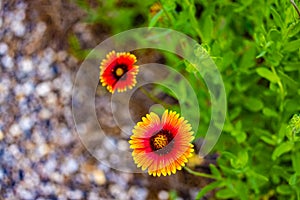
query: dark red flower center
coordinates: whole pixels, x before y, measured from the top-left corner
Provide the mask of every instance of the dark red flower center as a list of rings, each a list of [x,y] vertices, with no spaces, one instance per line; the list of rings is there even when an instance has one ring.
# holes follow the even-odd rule
[[[167,154],[172,149],[174,145],[172,141],[173,139],[173,135],[167,130],[160,130],[160,131],[153,135],[150,139],[150,144],[152,151],[154,151],[159,154]]]
[[[123,80],[127,79],[126,78],[126,73],[128,72],[128,68],[127,65],[123,64],[120,64],[116,65],[113,69],[113,76],[118,80],[122,79]]]

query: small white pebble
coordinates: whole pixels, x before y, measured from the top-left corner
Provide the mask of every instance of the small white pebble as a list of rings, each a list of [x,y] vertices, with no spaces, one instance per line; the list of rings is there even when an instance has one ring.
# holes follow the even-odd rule
[[[0,180],[3,180],[4,176],[3,168],[2,170],[0,167]]]
[[[71,158],[68,159],[67,158],[63,164],[62,163],[61,169],[62,173],[66,175],[72,174],[73,173],[77,171],[79,166],[78,165],[77,161]]]
[[[69,189],[66,193],[66,195],[71,199],[82,199],[83,195],[82,191],[81,191],[77,189],[77,190],[70,191]]]
[[[19,37],[25,36],[24,35],[26,30],[24,24],[20,21],[14,20],[11,25],[11,28],[15,35]]]
[[[55,142],[60,145],[66,145],[70,143],[74,138],[74,137],[67,127],[63,127],[57,130],[57,134],[55,136]]]
[[[32,127],[34,123],[34,119],[29,117],[22,117],[20,121],[19,122],[20,127],[23,131],[30,130]]]
[[[92,174],[94,182],[98,184],[99,185],[104,185],[106,182],[106,178],[104,172],[102,170],[96,169],[98,170],[94,170]]]
[[[101,160],[106,158],[108,154],[108,152],[107,151],[100,148],[96,150],[95,156],[99,159]]]
[[[25,3],[21,1],[19,1],[16,5],[16,9],[19,10],[25,10],[27,7],[27,3]],[[26,1],[25,0],[25,2],[26,2]]]
[[[112,195],[116,197],[116,199],[123,199],[125,198],[120,198],[122,195],[123,197],[122,193],[124,194],[125,192],[119,185],[115,184],[109,186],[109,190]]]
[[[4,55],[7,51],[8,49],[8,45],[6,43],[2,42],[0,44],[0,55]]]
[[[97,192],[91,191],[93,192],[90,192],[88,196],[88,200],[92,200],[99,199],[99,196]]]
[[[42,109],[39,113],[39,118],[45,120],[45,119],[49,119],[50,118],[52,114],[49,110],[44,108],[45,109]]]
[[[129,190],[128,192],[133,200],[146,199],[148,194],[148,190],[140,187],[132,186]]]
[[[12,69],[14,65],[13,60],[9,55],[4,55],[6,56],[2,57],[1,61],[4,67],[10,69]]]
[[[68,200],[64,193],[62,194],[60,194],[56,197],[60,200]]]
[[[118,149],[122,151],[126,151],[129,150],[129,143],[128,142],[124,140],[120,140],[118,143]]]
[[[28,96],[34,91],[34,84],[30,82],[26,82],[23,86],[22,88],[25,95]]]
[[[113,152],[115,150],[116,146],[113,139],[109,137],[105,137],[107,138],[104,138],[103,143],[103,148],[110,152]]]
[[[61,62],[65,61],[68,55],[66,51],[59,51],[57,55],[57,59],[60,63]]]
[[[21,130],[19,125],[15,123],[12,125],[11,126],[9,130],[9,133],[14,137],[20,136],[21,134]]]
[[[2,131],[0,129],[0,140],[1,142],[4,138],[4,135]],[[0,179],[1,181],[1,177]]]
[[[47,97],[46,102],[50,105],[58,105],[56,104],[57,102],[57,95],[55,93],[51,92],[47,94]]]
[[[24,184],[29,188],[33,188],[38,186],[40,183],[40,177],[37,172],[33,171],[29,171],[31,170],[29,168],[25,174],[24,180]]]
[[[27,59],[23,59],[19,64],[20,66],[20,70],[24,72],[28,72],[32,71],[34,67],[33,68],[33,63],[31,59],[25,58]]]
[[[44,79],[48,79],[51,78],[52,74],[50,67],[51,62],[50,64],[48,61],[44,60],[43,60],[39,63],[38,68],[38,75]]]
[[[37,150],[37,154],[41,157],[42,157],[48,154],[49,152],[49,146],[46,144],[42,144],[38,146]]]
[[[120,156],[116,154],[111,154],[109,158],[109,161],[113,164],[119,164],[120,162]]]
[[[18,96],[23,95],[23,93],[22,86],[19,84],[17,84],[14,89],[15,95]]]
[[[54,185],[52,185],[48,183],[44,185],[42,185],[38,188],[41,190],[42,194],[46,195],[50,195],[50,194],[55,192],[55,190],[53,186]]]
[[[22,196],[22,199],[29,200],[30,200],[34,199],[34,195],[29,191],[25,189],[21,189],[18,191],[16,192],[18,193],[21,198]]]
[[[57,165],[57,161],[54,159],[49,159],[44,166],[46,172],[50,174],[53,172],[54,172],[55,169]]]
[[[43,22],[38,22],[37,26],[36,27],[37,32],[40,34],[42,34],[46,31],[47,27],[45,23]]]
[[[36,91],[39,96],[43,96],[43,97],[47,95],[50,91],[51,90],[50,85],[50,83],[48,82],[43,82],[39,84],[38,84],[36,88]]]
[[[18,145],[13,144],[11,145],[10,145],[8,149],[11,154],[17,159],[19,159],[21,155],[18,147],[16,146]]]
[[[17,10],[14,14],[15,14],[15,20],[19,21],[23,21],[24,20],[26,15],[25,14],[25,10],[23,9],[19,9],[21,10]]]
[[[56,58],[56,54],[54,50],[51,48],[49,47],[45,49],[44,52],[44,58],[47,62],[52,63],[54,62]]]
[[[68,94],[72,91],[72,89],[73,85],[71,79],[70,81],[70,77],[66,76],[64,76],[63,79],[64,80],[62,86],[61,85],[63,93]]]
[[[52,173],[50,177],[51,177],[52,180],[58,183],[62,183],[64,181],[64,177],[59,173],[57,172],[53,172],[55,173]]]
[[[163,190],[161,190],[158,194],[158,198],[161,200],[167,200],[169,197],[169,193],[167,191]]]

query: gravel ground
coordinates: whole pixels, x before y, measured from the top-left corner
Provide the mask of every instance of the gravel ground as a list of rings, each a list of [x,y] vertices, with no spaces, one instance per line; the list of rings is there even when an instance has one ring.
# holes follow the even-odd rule
[[[62,199],[88,199],[92,200],[99,199],[169,199],[168,191],[172,189],[181,190],[180,194],[185,195],[184,199],[191,198],[197,193],[201,179],[189,176],[182,172],[175,176],[158,179],[142,174],[132,174],[124,173],[111,169],[97,161],[85,150],[76,133],[71,110],[71,98],[72,88],[76,71],[80,65],[79,61],[67,52],[65,46],[56,41],[49,40],[49,34],[52,33],[52,39],[57,36],[55,31],[51,31],[53,24],[36,17],[36,12],[31,11],[27,1],[0,1],[1,8],[0,18],[0,114],[0,199]],[[72,22],[69,28],[76,33],[82,33],[81,35],[88,40],[93,41],[90,34],[85,30],[85,25],[78,22]],[[106,96],[97,100],[100,104],[97,109],[104,109],[109,102]],[[112,124],[106,124],[107,128]]]

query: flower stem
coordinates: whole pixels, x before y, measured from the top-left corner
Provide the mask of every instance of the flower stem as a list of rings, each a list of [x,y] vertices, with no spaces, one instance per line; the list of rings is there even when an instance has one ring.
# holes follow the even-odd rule
[[[162,3],[161,0],[157,1],[159,2],[162,8],[170,23],[172,25],[173,20],[171,19],[170,14],[165,8]]]
[[[290,0],[290,1],[296,10],[300,18],[300,11],[298,7],[294,1],[295,0]]]
[[[197,20],[193,11],[193,5],[194,7],[193,2],[192,4],[189,0],[185,0],[186,3],[189,7],[189,11],[191,23],[192,23],[193,27],[197,34],[200,39],[203,40],[204,38],[201,31],[200,32],[199,26]]]
[[[283,109],[283,105],[285,97],[285,93],[283,85],[279,77],[276,72],[275,68],[272,66],[271,65],[271,69],[274,74],[274,75],[278,77],[278,82],[277,82],[280,92],[281,100],[280,111],[284,110]]]
[[[139,90],[148,97],[154,102],[160,104],[167,109],[173,108],[172,107],[172,105],[166,103],[161,100],[155,96],[153,95],[145,89],[142,87],[140,87]]]
[[[191,169],[185,166],[184,169],[191,174],[193,174],[193,175],[202,177],[207,178],[213,179],[220,180],[221,178],[216,177],[212,175],[204,173],[194,171]]]

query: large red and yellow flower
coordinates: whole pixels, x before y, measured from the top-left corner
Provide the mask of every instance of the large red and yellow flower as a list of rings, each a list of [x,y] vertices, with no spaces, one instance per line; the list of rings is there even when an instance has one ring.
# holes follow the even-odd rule
[[[158,176],[175,174],[177,170],[181,170],[191,156],[194,150],[191,143],[194,138],[191,125],[182,117],[174,111],[170,111],[166,110],[163,114],[161,120],[158,115],[152,112],[143,117],[141,122],[137,123],[133,130],[133,134],[130,139],[130,148],[133,149],[132,155],[135,163],[144,170],[148,169],[149,175]]]
[[[139,67],[133,64],[137,62],[136,56],[127,52],[123,52],[117,53],[113,51],[108,54],[107,53],[106,59],[103,59],[100,66],[100,80],[102,84],[102,86],[106,86],[109,91],[113,93],[116,91],[121,92],[126,91],[127,88],[131,89],[135,86],[136,82],[136,75],[139,71]]]

